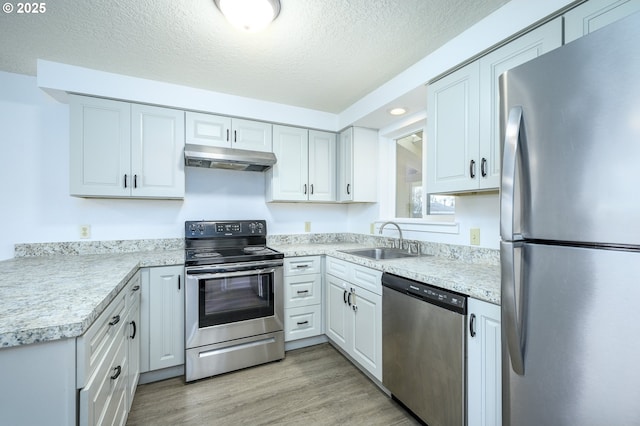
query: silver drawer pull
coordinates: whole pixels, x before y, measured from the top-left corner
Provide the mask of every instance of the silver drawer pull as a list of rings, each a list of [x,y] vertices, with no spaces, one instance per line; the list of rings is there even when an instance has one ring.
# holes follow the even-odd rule
[[[309,323],[308,320],[304,320],[306,321],[297,322],[297,325],[305,325]]]
[[[302,269],[310,267],[310,265],[308,264],[300,264],[302,265],[297,265],[296,268],[298,269]]]
[[[309,290],[299,290],[298,289],[297,294],[305,294],[309,292]]]
[[[116,324],[120,321],[120,315],[115,315],[117,316],[112,317],[111,321],[108,323],[111,327],[112,326]]]

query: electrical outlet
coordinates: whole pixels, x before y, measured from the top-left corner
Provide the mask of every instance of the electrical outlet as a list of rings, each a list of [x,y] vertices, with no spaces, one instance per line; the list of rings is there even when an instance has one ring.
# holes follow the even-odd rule
[[[80,225],[79,230],[80,238],[83,239],[87,239],[91,238],[91,226],[89,225]]]
[[[371,223],[370,226],[370,234],[374,234],[375,232],[375,223]]]
[[[304,224],[305,232],[310,232],[311,230],[311,222],[305,222]]]
[[[478,228],[471,228],[470,231],[470,244],[473,245],[480,245],[480,229]]]

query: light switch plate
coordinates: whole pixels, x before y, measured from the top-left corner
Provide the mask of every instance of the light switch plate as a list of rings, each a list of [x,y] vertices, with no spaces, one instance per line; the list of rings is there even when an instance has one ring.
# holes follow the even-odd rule
[[[305,232],[310,232],[311,230],[311,222],[305,222],[304,224]]]

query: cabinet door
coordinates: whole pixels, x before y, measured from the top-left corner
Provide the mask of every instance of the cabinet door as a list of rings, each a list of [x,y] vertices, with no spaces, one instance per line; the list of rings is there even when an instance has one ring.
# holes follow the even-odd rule
[[[350,351],[347,345],[350,324],[352,320],[352,314],[346,302],[348,294],[348,285],[344,281],[327,274],[326,279],[327,288],[326,295],[326,334],[333,342],[346,351]]]
[[[132,104],[132,120],[131,165],[133,180],[132,195],[138,197],[177,198],[183,198],[185,189],[184,172],[184,112],[171,109],[142,105]]]
[[[149,368],[153,370],[184,364],[184,303],[183,266],[169,266],[165,267],[149,268]]]
[[[381,296],[356,286],[353,286],[351,296],[351,308],[353,317],[352,324],[352,338],[350,352],[351,356],[377,379],[382,381],[382,330],[381,326],[382,310]]]
[[[130,195],[131,178],[130,171],[130,104],[116,101],[71,95],[70,101],[70,195],[85,196],[106,196],[121,197]]]
[[[429,115],[427,122],[427,193],[433,193],[465,191],[478,189],[479,163],[479,62],[475,61],[429,85],[427,107]]]
[[[349,128],[340,133],[338,141],[338,201],[351,201],[353,198],[353,142],[353,128]]]
[[[232,131],[233,135],[232,144],[232,148],[268,152],[272,152],[272,125],[268,123],[239,119],[232,119]]]
[[[306,201],[308,197],[308,133],[307,129],[275,125],[273,129],[274,137],[273,151],[277,158],[277,163],[267,172],[267,179],[270,179],[270,194],[266,194],[270,201]]]
[[[196,144],[216,147],[231,148],[231,118],[222,116],[192,112],[185,112],[186,144]]]
[[[558,18],[518,38],[504,46],[484,56],[480,60],[480,140],[479,189],[486,189],[500,188],[501,153],[500,97],[498,83],[499,77],[502,73],[514,67],[522,64],[562,45],[562,19]]]
[[[467,397],[468,405],[468,426],[498,426],[502,425],[501,416],[501,340],[500,307],[489,303],[470,298],[468,300],[467,333],[468,393]]]
[[[308,199],[311,201],[336,201],[336,136],[334,133],[315,131],[311,130],[309,133],[309,149],[308,174],[309,192]]]
[[[568,43],[618,20],[635,12],[640,10],[640,1],[636,0],[590,0],[567,12],[564,16],[564,33],[565,43]]]
[[[125,337],[128,341],[128,374],[126,386],[127,386],[127,412],[131,407],[138,382],[140,373],[140,306],[138,297],[137,303],[131,306],[128,316],[127,323],[124,328],[126,335]]]
[[[378,150],[378,131],[366,128],[354,127],[351,154],[351,202],[377,202]]]

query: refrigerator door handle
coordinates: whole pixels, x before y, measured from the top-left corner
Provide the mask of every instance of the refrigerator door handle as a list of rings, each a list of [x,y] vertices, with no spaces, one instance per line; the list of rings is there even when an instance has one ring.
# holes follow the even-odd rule
[[[521,106],[513,106],[509,112],[505,135],[501,181],[500,210],[500,232],[503,240],[507,240],[511,241],[518,239],[514,233],[515,194],[516,184],[515,186],[517,160],[523,111]]]
[[[501,293],[502,315],[502,324],[507,342],[507,347],[512,368],[515,373],[520,375],[524,375],[524,350],[525,344],[523,331],[524,325],[522,316],[523,312],[517,313],[516,286],[516,277],[520,277],[520,270],[516,271],[515,253],[517,249],[521,248],[523,243],[501,242]],[[520,295],[524,294],[524,289],[521,288]]]

